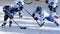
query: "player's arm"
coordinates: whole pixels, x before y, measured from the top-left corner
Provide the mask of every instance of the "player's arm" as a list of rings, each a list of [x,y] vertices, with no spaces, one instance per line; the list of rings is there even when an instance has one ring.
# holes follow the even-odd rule
[[[8,13],[9,10],[4,8],[3,7],[3,12]]]

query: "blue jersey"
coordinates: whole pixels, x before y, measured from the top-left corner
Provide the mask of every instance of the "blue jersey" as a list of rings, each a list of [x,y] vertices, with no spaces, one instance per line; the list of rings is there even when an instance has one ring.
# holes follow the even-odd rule
[[[10,11],[11,14],[15,14],[16,12],[16,8],[12,8]]]
[[[11,14],[15,14],[16,12],[16,8],[12,7],[11,10],[9,7],[11,6],[6,5],[8,6],[4,6],[3,9],[3,13],[4,11],[6,15],[8,12],[11,16]]]
[[[9,12],[9,14],[14,16],[17,12],[16,9],[17,8],[12,8]]]

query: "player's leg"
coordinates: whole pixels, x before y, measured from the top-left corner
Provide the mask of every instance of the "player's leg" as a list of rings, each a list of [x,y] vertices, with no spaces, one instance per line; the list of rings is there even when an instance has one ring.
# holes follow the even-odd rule
[[[8,16],[9,15],[4,15],[4,23],[0,26],[5,26],[7,22]]]
[[[60,25],[54,20],[55,19],[51,16],[45,18],[48,19],[46,20],[53,22],[58,26]]]
[[[13,16],[11,15],[8,17],[10,18],[9,23],[9,27],[11,27],[13,19]]]

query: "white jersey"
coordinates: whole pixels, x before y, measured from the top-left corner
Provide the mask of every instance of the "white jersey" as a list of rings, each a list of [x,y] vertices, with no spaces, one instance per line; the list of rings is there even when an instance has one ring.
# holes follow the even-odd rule
[[[44,17],[48,17],[49,15],[49,13],[47,11],[43,10],[40,15],[40,17],[43,16]]]
[[[46,19],[45,18],[50,16],[50,15],[47,11],[43,10],[40,15],[40,18],[39,19],[41,23],[41,24],[45,21],[42,19]]]
[[[40,21],[42,17],[43,20],[45,17],[49,17],[51,15],[49,13],[44,10],[43,10],[40,15]]]
[[[35,13],[35,17],[37,16],[39,19],[41,23],[43,23],[43,19],[46,17],[49,17],[50,15],[47,11],[43,10],[41,13],[41,15],[40,13],[38,17],[36,14],[38,14],[38,12],[34,11],[33,13]]]
[[[52,4],[50,3],[53,2],[53,5],[51,5],[55,8],[57,6],[58,2],[58,0],[48,0],[48,4]]]
[[[20,6],[16,4],[19,2],[19,1],[23,4],[21,5],[24,5],[24,0],[18,0],[14,0],[14,7],[18,8]]]

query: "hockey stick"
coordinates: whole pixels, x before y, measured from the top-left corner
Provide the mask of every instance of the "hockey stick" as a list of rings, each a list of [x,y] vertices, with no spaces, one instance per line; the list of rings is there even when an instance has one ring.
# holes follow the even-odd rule
[[[29,3],[23,2],[28,5],[33,3],[33,1],[32,1]]]
[[[21,29],[26,29],[26,27],[23,27],[19,26],[15,20],[13,20],[16,25]]]
[[[27,13],[31,16],[32,16],[28,11],[24,8]],[[35,20],[40,27],[41,27],[41,26],[37,20]],[[33,18],[34,20],[34,17]]]

